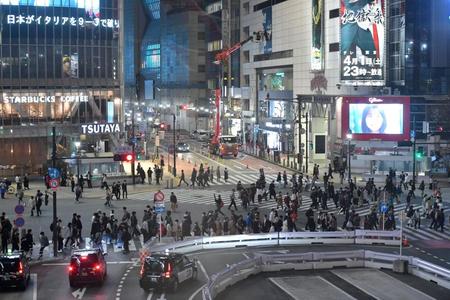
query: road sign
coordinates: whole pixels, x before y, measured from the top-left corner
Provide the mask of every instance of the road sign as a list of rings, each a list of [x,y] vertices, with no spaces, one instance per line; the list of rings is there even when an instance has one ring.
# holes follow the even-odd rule
[[[24,226],[25,222],[25,221],[23,217],[17,217],[14,221],[15,226],[16,226],[20,228],[20,227]]]
[[[25,209],[26,208],[22,205],[16,205],[14,209],[15,213],[18,215],[20,215],[24,213]]]
[[[51,179],[50,182],[50,186],[53,191],[56,191],[59,186],[59,181],[56,179]]]
[[[154,195],[155,202],[163,202],[165,197],[163,192],[159,191]]]
[[[164,213],[165,211],[165,206],[163,202],[161,203],[156,203],[155,206],[155,212],[158,214]]]
[[[413,139],[416,137],[416,133],[415,130],[411,130],[410,133],[410,138]]]
[[[381,208],[381,212],[386,213],[388,209],[387,205],[386,204],[382,204]]]
[[[171,144],[171,145],[168,146],[168,152],[169,154],[173,154],[175,149],[175,146]]]
[[[61,175],[59,170],[55,168],[48,168],[48,173],[50,177],[51,178],[53,179],[60,178],[60,174]]]

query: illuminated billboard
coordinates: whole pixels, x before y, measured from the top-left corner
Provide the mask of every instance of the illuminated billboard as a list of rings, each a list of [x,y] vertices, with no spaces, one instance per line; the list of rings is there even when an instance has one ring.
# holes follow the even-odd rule
[[[385,19],[385,0],[341,0],[340,15],[340,56],[341,62],[340,79],[343,84],[377,86],[381,86],[385,84]]]
[[[403,104],[392,103],[388,104],[377,104],[355,103],[353,104],[349,104],[349,129],[355,134],[403,134]]]
[[[323,1],[325,0],[312,0],[312,28],[311,63],[311,70],[316,71],[323,70],[323,50],[324,46],[323,37],[323,10],[324,12]]]
[[[410,132],[410,101],[409,97],[344,97],[342,104],[342,116],[341,120],[342,124],[342,131],[341,136],[345,137],[347,132],[351,132],[355,140],[375,140],[395,141],[408,140]]]
[[[0,4],[5,5],[21,5],[25,6],[48,7],[65,7],[74,8],[85,9],[86,13],[92,16],[99,16],[100,12],[100,0],[0,0]]]

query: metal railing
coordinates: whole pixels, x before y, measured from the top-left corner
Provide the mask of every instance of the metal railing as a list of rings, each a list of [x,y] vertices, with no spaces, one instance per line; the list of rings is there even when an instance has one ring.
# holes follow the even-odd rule
[[[147,244],[144,247],[151,252],[160,252],[173,251],[181,253],[189,253],[201,250],[224,249],[240,247],[282,246],[314,245],[315,244],[335,244],[340,245],[344,244],[381,245],[400,246],[402,240],[400,231],[378,231],[356,230],[354,231],[337,231],[315,232],[280,232],[257,234],[249,234],[201,237],[163,245]]]
[[[212,275],[208,282],[202,290],[202,295],[204,300],[211,300],[228,287],[252,275],[262,272],[273,272],[281,271],[285,269],[293,270],[318,269],[330,269],[336,267],[366,267],[375,268],[386,267],[393,268],[394,262],[400,260],[408,262],[408,271],[414,275],[427,280],[431,280],[447,288],[450,288],[450,271],[441,267],[422,260],[415,257],[401,256],[364,250],[358,250],[354,251],[324,252],[313,252],[278,255],[262,255],[239,262],[230,266],[218,273]]]

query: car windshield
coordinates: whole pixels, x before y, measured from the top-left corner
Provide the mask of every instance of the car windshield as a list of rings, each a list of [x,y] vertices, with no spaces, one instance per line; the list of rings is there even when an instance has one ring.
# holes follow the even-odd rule
[[[237,143],[237,137],[221,137],[220,140],[221,143],[229,143],[227,144],[234,143],[232,144]]]
[[[12,272],[16,272],[18,268],[19,264],[19,260],[15,259],[4,259],[0,260],[0,275],[1,273]]]
[[[163,271],[163,264],[162,262],[158,260],[150,259],[151,260],[147,260],[145,264],[145,269],[153,273],[162,273]]]

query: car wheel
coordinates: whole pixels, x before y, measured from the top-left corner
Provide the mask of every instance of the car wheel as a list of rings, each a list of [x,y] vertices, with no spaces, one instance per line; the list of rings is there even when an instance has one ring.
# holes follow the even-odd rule
[[[24,291],[26,290],[28,283],[28,282],[25,278],[24,281],[18,285],[19,290]]]
[[[77,287],[76,283],[73,281],[71,280],[69,281],[70,287],[75,288]]]
[[[178,290],[178,284],[179,286],[178,279],[175,279],[173,283],[171,288],[171,292],[174,293]]]

